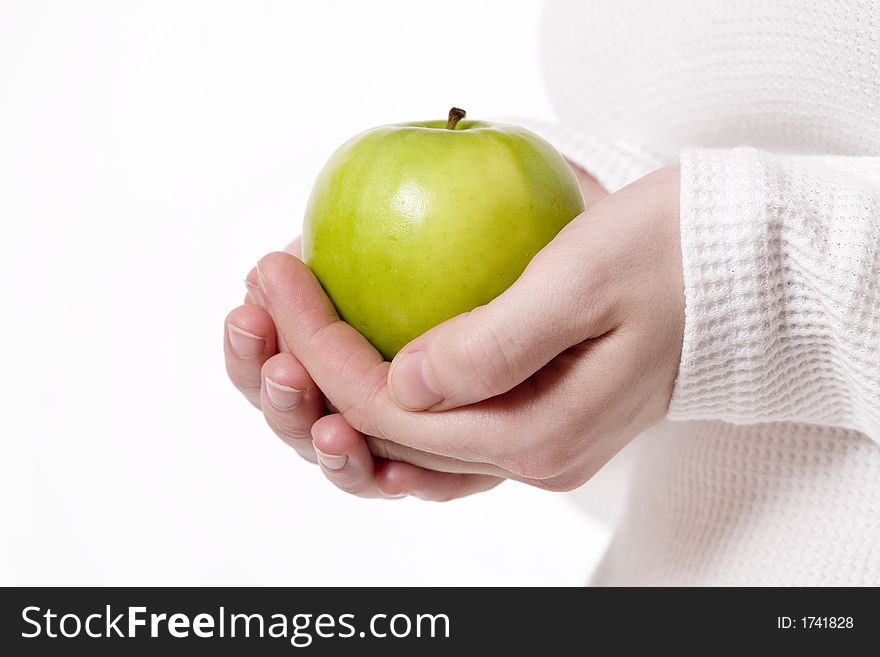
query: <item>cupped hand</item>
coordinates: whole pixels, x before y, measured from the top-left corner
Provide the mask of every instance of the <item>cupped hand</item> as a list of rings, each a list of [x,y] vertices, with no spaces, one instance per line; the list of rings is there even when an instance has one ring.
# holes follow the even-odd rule
[[[678,167],[665,167],[602,200],[573,221],[538,255],[510,289],[487,305],[443,323],[408,344],[389,365],[364,338],[340,319],[307,266],[288,253],[271,254],[259,262],[255,292],[271,315],[260,316],[260,329],[277,328],[277,337],[259,332],[241,316],[229,315],[232,324],[265,340],[253,360],[263,359],[263,377],[230,368],[233,379],[248,388],[252,401],[259,401],[275,429],[309,443],[303,428],[314,415],[312,433],[314,448],[337,458],[344,470],[362,462],[359,481],[378,482],[379,491],[390,492],[383,467],[409,467],[412,478],[444,482],[443,472],[479,477],[454,479],[477,491],[507,477],[552,490],[568,490],[584,483],[633,437],[665,416],[676,378],[681,349],[684,309],[678,217]],[[273,412],[265,378],[303,392],[298,419],[288,428]],[[337,412],[320,419],[322,395]],[[292,386],[277,380],[276,361]],[[290,354],[273,355],[279,341],[289,349]],[[380,456],[379,466],[367,467],[371,453]],[[229,328],[227,350],[236,339]],[[308,448],[297,446],[308,459]]]
[[[227,315],[225,322],[224,349],[227,371],[233,383],[253,405],[262,411],[267,422],[277,435],[308,461],[319,464],[326,477],[342,490],[362,497],[395,498],[410,495],[429,500],[447,500],[486,490],[501,482],[499,478],[476,474],[437,472],[407,463],[382,458],[373,454],[364,436],[349,425],[339,413],[333,413],[324,396],[300,362],[288,350],[281,333],[277,330],[259,286],[257,270],[252,268],[245,281],[247,292],[244,305],[237,307]],[[301,257],[300,240],[296,240],[284,251],[292,256]]]

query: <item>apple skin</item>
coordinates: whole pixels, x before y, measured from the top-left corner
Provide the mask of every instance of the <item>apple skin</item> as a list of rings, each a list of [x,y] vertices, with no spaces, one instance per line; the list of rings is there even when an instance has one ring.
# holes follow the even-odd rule
[[[576,176],[561,155],[546,141],[519,126],[462,120],[451,130],[443,120],[383,126],[361,133],[342,145],[331,157],[316,180],[304,216],[303,257],[334,304],[340,317],[364,335],[388,360],[414,338],[443,321],[487,303],[511,286],[532,259],[562,228],[585,209]]]

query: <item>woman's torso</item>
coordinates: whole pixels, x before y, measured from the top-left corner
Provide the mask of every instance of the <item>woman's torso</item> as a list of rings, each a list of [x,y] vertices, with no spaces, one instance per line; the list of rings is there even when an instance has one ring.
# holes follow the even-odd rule
[[[748,145],[766,150],[799,154],[880,155],[880,2],[875,0],[814,2],[753,0],[650,2],[631,0],[562,0],[548,3],[544,20],[544,65],[548,91],[562,125],[642,159],[643,168],[676,161],[684,148]],[[842,429],[785,423],[738,426],[715,422],[666,422],[637,439],[627,503],[610,548],[593,580],[598,584],[766,584],[880,584],[880,446],[861,434]]]

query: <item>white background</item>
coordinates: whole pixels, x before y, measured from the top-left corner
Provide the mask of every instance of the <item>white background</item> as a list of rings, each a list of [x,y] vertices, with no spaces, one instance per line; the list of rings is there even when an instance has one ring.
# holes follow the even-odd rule
[[[473,118],[497,115],[552,116],[541,82],[538,52],[539,3],[529,1],[445,3],[429,2],[13,2],[0,0],[0,290],[2,294],[0,406],[0,584],[272,584],[307,585],[366,584],[584,584],[607,541],[607,531],[563,496],[508,483],[490,493],[443,505],[413,501],[362,501],[339,492],[280,442],[226,379],[222,358],[222,319],[244,296],[243,276],[263,253],[281,247],[299,232],[302,212],[312,180],[333,149],[350,135],[376,124],[443,117],[452,104],[465,107]]]

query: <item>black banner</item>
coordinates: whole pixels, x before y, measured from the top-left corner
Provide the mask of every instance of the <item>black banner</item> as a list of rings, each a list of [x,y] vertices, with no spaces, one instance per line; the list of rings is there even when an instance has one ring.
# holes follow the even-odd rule
[[[624,589],[298,588],[74,588],[16,589],[2,589],[0,647],[6,655],[61,654],[80,649],[91,655],[148,654],[176,655],[209,654],[361,654],[364,650],[403,655],[468,654],[477,650],[577,654],[609,650],[626,654],[647,645],[684,652],[714,652],[718,650],[816,649],[843,650],[880,644],[880,589]]]

